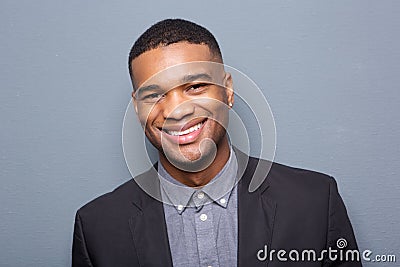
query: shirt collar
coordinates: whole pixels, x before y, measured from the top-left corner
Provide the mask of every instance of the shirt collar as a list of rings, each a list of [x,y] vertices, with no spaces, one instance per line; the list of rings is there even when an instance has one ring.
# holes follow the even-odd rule
[[[197,209],[201,209],[206,204],[213,202],[215,202],[222,207],[226,209],[232,190],[237,182],[237,167],[238,169],[237,159],[234,151],[231,147],[229,159],[217,175],[207,184],[201,188],[192,188],[181,183],[172,177],[165,169],[162,164],[158,164],[158,174],[159,174],[162,197],[164,203],[172,205],[176,208],[179,214],[180,214],[184,211],[186,207],[194,207]]]

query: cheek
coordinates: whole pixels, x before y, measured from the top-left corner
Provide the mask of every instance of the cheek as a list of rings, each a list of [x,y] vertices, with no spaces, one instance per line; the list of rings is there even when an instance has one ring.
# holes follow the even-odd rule
[[[138,112],[137,115],[138,115],[138,119],[142,127],[144,128],[146,127],[146,123],[148,123],[148,121],[145,121],[148,119],[146,115],[140,112]]]
[[[213,97],[212,98],[210,97],[207,101],[202,104],[204,104],[203,106],[205,109],[210,111],[210,113],[212,113],[214,117],[217,117],[222,118],[226,116],[229,109],[227,105],[224,100],[224,99]]]
[[[206,104],[206,107],[208,107],[208,109],[215,111],[220,112],[226,109],[227,109],[227,100],[227,96],[225,92],[225,91],[220,88],[212,88],[214,89],[210,90],[207,96],[208,100]]]
[[[151,108],[152,107],[147,107],[139,106],[138,109],[138,118],[141,124],[144,125],[147,123],[148,124],[152,124],[152,121],[154,121],[156,117],[156,110]]]
[[[212,129],[209,130],[216,130],[216,128],[222,128],[226,129],[228,125],[229,119],[229,110],[226,104],[213,100],[215,101],[210,101],[209,105],[203,107],[205,107],[205,108],[211,116],[210,118],[213,122],[209,125]]]

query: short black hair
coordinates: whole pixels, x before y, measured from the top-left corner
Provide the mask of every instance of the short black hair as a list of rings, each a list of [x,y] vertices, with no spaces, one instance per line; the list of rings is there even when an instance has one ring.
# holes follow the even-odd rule
[[[181,19],[166,19],[156,23],[146,30],[136,41],[130,50],[128,62],[129,73],[132,79],[131,61],[145,52],[163,46],[168,46],[168,45],[180,42],[187,42],[193,44],[202,44],[207,45],[212,53],[222,61],[222,54],[215,38],[211,32],[205,28],[193,22]]]

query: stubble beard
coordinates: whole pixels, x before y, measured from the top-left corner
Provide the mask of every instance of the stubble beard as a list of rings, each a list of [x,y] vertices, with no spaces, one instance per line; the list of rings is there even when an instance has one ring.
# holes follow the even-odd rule
[[[163,157],[175,167],[181,170],[189,172],[198,172],[205,169],[212,164],[217,154],[217,151],[219,144],[223,139],[226,134],[225,130],[222,126],[218,125],[216,131],[216,136],[208,135],[209,137],[204,138],[199,142],[181,145],[173,144],[166,140],[148,138],[150,134],[146,134],[148,139],[159,152],[161,157]],[[156,142],[152,142],[152,140],[157,140]]]

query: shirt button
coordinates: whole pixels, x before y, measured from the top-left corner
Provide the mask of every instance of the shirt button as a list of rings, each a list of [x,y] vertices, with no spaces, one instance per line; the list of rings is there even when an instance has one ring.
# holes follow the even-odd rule
[[[224,198],[220,199],[220,203],[223,204],[227,203],[226,202],[226,200],[227,199]]]
[[[201,214],[200,217],[201,222],[202,221],[206,221],[207,219],[207,215],[205,214]]]
[[[204,198],[204,194],[205,193],[202,192],[198,193],[197,197],[200,199],[203,199]]]
[[[183,205],[178,205],[177,208],[179,211],[183,210]]]

